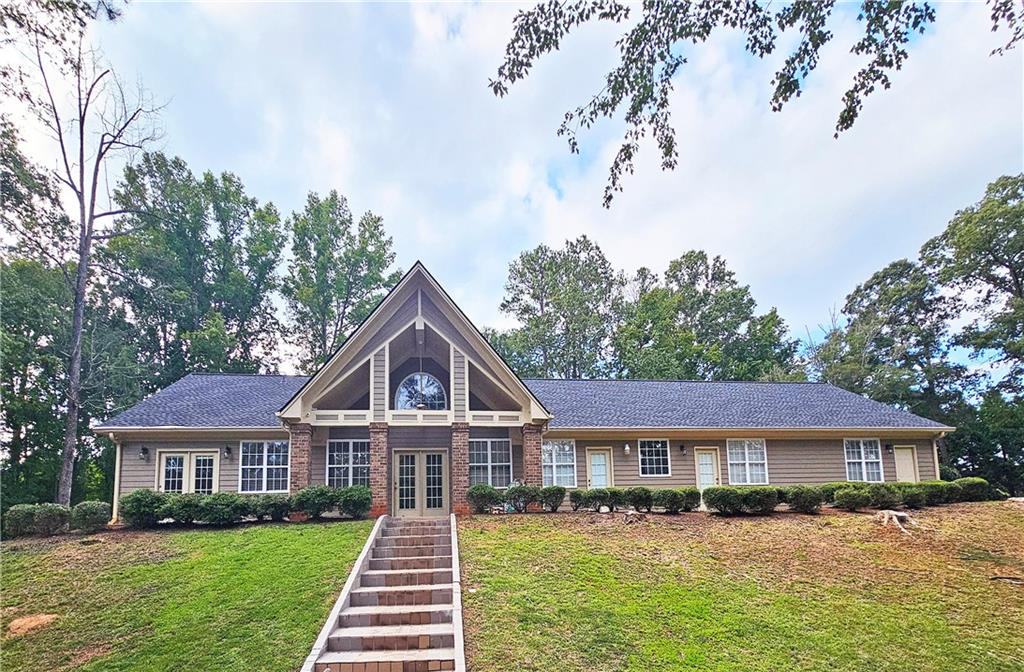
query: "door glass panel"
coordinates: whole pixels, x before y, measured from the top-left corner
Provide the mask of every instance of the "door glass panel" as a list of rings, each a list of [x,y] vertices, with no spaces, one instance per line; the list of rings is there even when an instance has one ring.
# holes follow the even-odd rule
[[[165,492],[172,492],[179,493],[183,491],[184,479],[184,455],[174,455],[164,457],[164,471],[163,488]]]
[[[194,457],[194,492],[202,494],[211,494],[213,490],[214,462],[214,457],[210,455],[200,455]]]
[[[603,452],[596,452],[590,454],[591,478],[591,488],[604,488],[608,487],[607,459],[607,454]]]
[[[413,510],[417,509],[416,496],[416,454],[399,454],[398,497],[398,508],[402,510]]]
[[[426,462],[425,466],[426,486],[425,504],[427,509],[438,509],[443,507],[443,455],[439,453],[429,453],[425,455]]]
[[[698,452],[699,474],[699,484],[701,489],[708,487],[714,486],[715,482],[714,463],[714,454],[706,452]]]

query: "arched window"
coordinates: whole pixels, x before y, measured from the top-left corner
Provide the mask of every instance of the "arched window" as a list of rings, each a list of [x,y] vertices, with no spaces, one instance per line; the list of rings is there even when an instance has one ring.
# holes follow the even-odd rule
[[[397,387],[394,406],[396,410],[446,410],[447,406],[446,394],[443,386],[437,378],[425,372],[416,372],[406,377]]]

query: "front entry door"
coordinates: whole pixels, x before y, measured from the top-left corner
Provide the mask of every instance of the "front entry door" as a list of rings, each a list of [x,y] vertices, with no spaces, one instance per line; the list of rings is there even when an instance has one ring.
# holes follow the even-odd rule
[[[587,449],[587,466],[588,488],[607,488],[613,486],[611,475],[611,451],[608,449]]]
[[[916,451],[913,446],[905,447],[898,446],[894,448],[894,453],[896,472],[896,480],[900,482],[918,482],[916,458]]]
[[[440,517],[448,514],[448,474],[446,453],[433,451],[396,451],[394,463],[394,507],[396,517]]]
[[[706,488],[714,486],[718,484],[718,453],[717,449],[707,449],[695,448],[695,455],[697,470],[697,488],[702,491]]]

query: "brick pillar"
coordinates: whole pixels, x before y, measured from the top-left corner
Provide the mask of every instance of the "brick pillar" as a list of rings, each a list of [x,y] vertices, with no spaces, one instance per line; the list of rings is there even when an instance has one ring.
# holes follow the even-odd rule
[[[289,426],[290,440],[290,455],[289,459],[290,469],[290,492],[294,493],[310,484],[311,480],[311,450],[312,428],[309,424],[297,423]]]
[[[523,443],[523,480],[526,485],[543,486],[543,481],[541,458],[541,450],[542,438],[540,426],[532,424],[525,424],[522,429]],[[535,503],[530,506],[531,511],[542,511],[541,505]]]
[[[388,466],[389,453],[388,440],[388,424],[381,422],[369,423],[370,447],[370,485],[372,496],[372,502],[370,515],[375,517],[389,513],[388,509],[389,491]]]
[[[469,485],[469,423],[452,423],[451,430],[450,475],[451,483],[451,511],[458,515],[470,514],[470,509],[466,495]]]

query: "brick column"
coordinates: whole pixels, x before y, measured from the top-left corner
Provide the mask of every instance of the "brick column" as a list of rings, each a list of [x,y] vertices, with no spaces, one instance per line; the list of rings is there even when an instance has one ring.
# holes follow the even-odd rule
[[[370,515],[375,517],[388,513],[389,488],[388,469],[389,450],[388,443],[388,424],[381,422],[369,423],[370,447],[370,485],[372,496],[372,502]]]
[[[543,486],[543,481],[541,458],[542,437],[540,426],[532,424],[525,424],[522,429],[523,443],[523,480],[526,485]],[[530,511],[542,511],[541,505],[535,503],[530,506]]]
[[[290,442],[290,454],[289,458],[290,472],[290,492],[293,493],[309,485],[311,481],[311,450],[312,428],[309,424],[297,423],[289,426]]]
[[[451,511],[458,515],[470,514],[470,509],[466,495],[469,485],[469,423],[452,423],[451,430],[450,475],[451,483]]]

